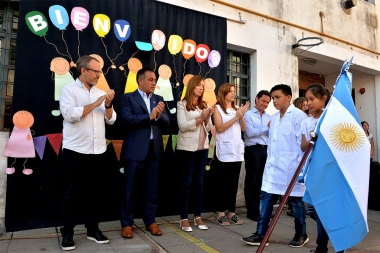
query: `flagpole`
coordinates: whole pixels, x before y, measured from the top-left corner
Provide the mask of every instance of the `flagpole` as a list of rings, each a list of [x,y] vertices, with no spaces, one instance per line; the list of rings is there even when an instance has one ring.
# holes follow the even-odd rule
[[[316,137],[312,137],[312,138],[301,160],[285,193],[279,205],[275,214],[270,223],[267,231],[264,236],[262,241],[256,252],[257,253],[262,253],[269,238],[277,222],[285,204],[294,186],[303,167],[306,161],[306,160],[313,148]]]

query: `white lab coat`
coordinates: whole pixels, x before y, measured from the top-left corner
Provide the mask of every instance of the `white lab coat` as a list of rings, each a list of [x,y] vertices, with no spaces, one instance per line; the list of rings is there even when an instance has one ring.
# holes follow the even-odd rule
[[[302,158],[303,154],[300,148],[302,138],[301,129],[301,123],[303,119],[307,118],[306,114],[291,104],[281,119],[280,118],[280,112],[276,112],[271,118],[269,134],[268,154],[263,176],[262,186],[262,190],[268,193],[283,195],[286,191],[289,184]],[[305,185],[297,182],[294,187],[290,195],[290,196],[303,197],[305,190]]]

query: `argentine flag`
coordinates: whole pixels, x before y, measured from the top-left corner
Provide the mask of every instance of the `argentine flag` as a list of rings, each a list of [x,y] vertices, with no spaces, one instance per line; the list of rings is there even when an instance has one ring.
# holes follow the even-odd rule
[[[351,96],[351,87],[352,75],[348,71],[350,63],[345,62],[336,83],[334,92],[316,127],[316,132],[318,136],[311,154],[311,158],[305,180],[306,190],[304,201],[314,206],[335,250],[339,251],[347,249],[359,243],[368,234],[367,213],[368,190],[369,184],[370,150],[370,144],[363,130]]]

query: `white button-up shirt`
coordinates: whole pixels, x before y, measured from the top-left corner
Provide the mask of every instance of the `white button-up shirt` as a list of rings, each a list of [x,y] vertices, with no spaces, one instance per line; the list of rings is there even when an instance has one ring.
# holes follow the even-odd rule
[[[263,145],[268,145],[268,137],[269,129],[267,125],[270,120],[270,115],[268,114],[264,111],[261,116],[259,111],[254,107],[252,109],[248,111],[244,114],[244,118],[246,123],[246,129],[244,133],[244,141],[246,146],[250,146],[258,144]]]
[[[280,116],[280,112],[276,112],[271,118],[269,134],[268,154],[263,176],[262,186],[261,190],[262,190],[268,193],[283,195],[285,192],[303,156],[303,152],[300,148],[302,138],[301,129],[301,123],[303,119],[307,118],[306,114],[291,104],[281,119]],[[290,195],[300,197],[304,196],[305,188],[304,184],[296,183]]]
[[[106,151],[105,127],[105,123],[112,125],[116,119],[116,113],[113,109],[111,120],[106,117],[106,111],[104,103],[96,108],[86,116],[82,118],[84,106],[94,103],[99,97],[105,94],[105,92],[92,85],[90,92],[79,79],[76,79],[76,81],[63,87],[61,92],[60,103],[60,109],[64,119],[63,124],[63,148],[84,154],[100,154]]]
[[[153,93],[150,93],[147,97],[147,94],[139,89],[138,90],[139,93],[143,99],[145,103],[149,114],[151,113],[150,100],[152,96]],[[153,131],[151,126],[151,131],[150,138],[152,141],[153,137]]]

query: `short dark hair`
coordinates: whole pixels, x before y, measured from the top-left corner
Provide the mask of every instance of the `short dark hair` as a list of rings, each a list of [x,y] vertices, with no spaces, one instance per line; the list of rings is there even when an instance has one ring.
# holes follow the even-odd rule
[[[292,96],[292,91],[290,86],[285,84],[278,84],[271,88],[270,93],[275,92],[273,91],[281,90],[284,95],[288,96],[288,95]]]
[[[77,60],[76,65],[77,72],[80,77],[81,73],[81,69],[83,68],[87,68],[89,63],[92,60],[96,60],[94,61],[100,62],[97,59],[91,56],[87,55],[84,55],[82,56]]]
[[[139,81],[138,81],[140,78],[143,79],[145,78],[145,73],[148,72],[153,72],[154,74],[154,70],[153,70],[149,68],[143,68],[139,70],[138,71],[136,75],[136,80],[139,85]]]
[[[269,97],[271,101],[271,93],[269,91],[265,90],[262,90],[258,92],[256,96],[256,98],[260,99],[263,95],[265,95]]]

